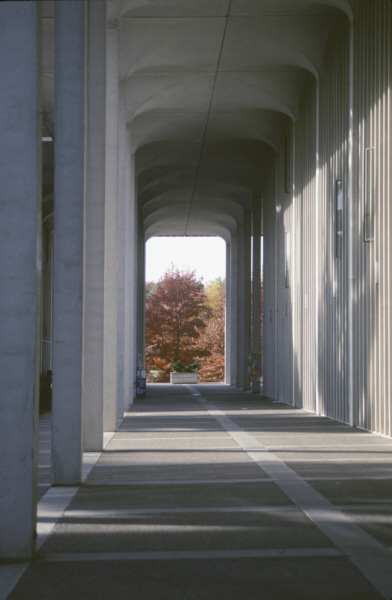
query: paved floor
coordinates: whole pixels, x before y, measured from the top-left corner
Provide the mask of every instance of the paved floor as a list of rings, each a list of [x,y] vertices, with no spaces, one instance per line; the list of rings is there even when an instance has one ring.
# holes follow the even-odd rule
[[[375,600],[392,598],[392,440],[368,433],[221,385],[176,386],[149,386],[147,399],[137,401],[101,455],[86,455],[86,482],[79,488],[51,488],[40,500],[37,560],[20,568],[23,574],[11,593],[8,600],[145,600]]]
[[[45,493],[49,490],[50,486],[51,460],[51,416],[49,412],[40,415],[39,432],[39,447],[38,470],[38,499],[41,499]]]

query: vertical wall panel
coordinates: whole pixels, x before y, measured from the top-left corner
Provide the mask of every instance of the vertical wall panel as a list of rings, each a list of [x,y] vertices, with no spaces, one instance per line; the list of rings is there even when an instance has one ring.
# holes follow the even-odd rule
[[[277,379],[278,373],[276,360],[277,356],[276,335],[277,294],[276,269],[276,210],[275,201],[276,197],[275,192],[275,163],[272,159],[268,166],[268,171],[269,175],[266,179],[265,186],[263,193],[263,212],[264,252],[263,278],[263,304],[262,306],[263,318],[263,391],[265,396],[272,398],[277,398]]]
[[[391,359],[390,342],[392,333],[390,316],[391,296],[391,281],[390,260],[391,254],[390,179],[391,111],[390,98],[391,76],[391,4],[386,0],[376,0],[371,3],[364,1],[358,3],[356,19],[355,42],[355,110],[358,145],[356,155],[358,166],[357,188],[358,208],[356,216],[356,250],[358,258],[357,279],[356,349],[355,364],[357,406],[356,411],[357,424],[361,427],[391,436]],[[373,148],[374,170],[368,174],[371,191],[371,214],[373,221],[373,232],[369,241],[364,241],[365,156],[367,148]]]
[[[316,81],[310,77],[304,86],[297,120],[295,145],[296,149],[295,180],[296,212],[299,222],[295,232],[299,265],[296,271],[297,277],[302,279],[297,284],[297,336],[294,342],[294,349],[296,356],[301,358],[298,362],[299,380],[299,386],[296,404],[310,411],[316,411],[316,371],[318,367],[316,353],[316,309],[317,305],[315,276],[316,272],[316,203],[317,199],[316,188]]]
[[[317,83],[311,77],[304,85],[293,134],[294,170],[293,192],[286,197],[283,189],[284,171],[284,146],[279,147],[276,165],[276,220],[274,229],[276,237],[276,298],[277,364],[283,373],[276,392],[280,399],[346,422],[352,421],[360,427],[388,435],[392,434],[391,383],[392,364],[391,283],[392,222],[391,211],[391,3],[387,0],[358,0],[352,27],[344,14],[337,18],[327,43],[323,68]],[[342,213],[343,221],[341,251],[336,255],[336,183],[341,180],[343,202]],[[289,231],[291,238],[290,293],[285,286],[285,237]],[[353,71],[350,70],[350,28],[354,34]],[[349,372],[353,375],[353,412],[349,401]],[[350,93],[351,71],[354,79],[354,104],[351,118]],[[287,356],[291,362],[291,387],[286,376]],[[286,354],[289,329],[292,336],[292,355]],[[365,156],[373,157],[374,161],[366,175]],[[369,201],[365,212],[365,175]],[[353,356],[349,356],[351,335],[353,339]],[[365,225],[371,228],[365,241]],[[349,244],[349,229],[352,233],[352,248]],[[317,159],[318,131],[319,135],[319,154]],[[351,139],[354,153],[350,157]]]
[[[277,367],[278,374],[276,399],[289,404],[293,404],[293,295],[294,288],[292,263],[293,257],[292,245],[293,237],[292,171],[293,140],[292,131],[292,124],[288,120],[282,136],[276,163],[276,221],[275,225],[277,241],[276,250],[277,305],[276,311],[277,339],[277,352],[278,356]]]
[[[320,180],[319,197],[320,205],[318,231],[320,246],[320,288],[322,299],[319,311],[319,327],[322,332],[319,341],[319,384],[320,412],[343,421],[349,420],[348,394],[348,256],[348,204],[349,200],[348,187],[349,91],[349,23],[343,18],[336,26],[329,39],[323,71],[320,81]],[[342,236],[337,249],[337,224],[336,205],[337,181],[341,181],[343,206],[342,215]]]

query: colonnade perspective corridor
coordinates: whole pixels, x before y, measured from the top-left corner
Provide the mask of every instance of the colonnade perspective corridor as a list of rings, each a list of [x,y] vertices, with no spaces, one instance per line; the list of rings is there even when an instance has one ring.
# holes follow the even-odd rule
[[[249,354],[260,352],[260,321],[263,325],[263,394],[267,398],[374,433],[392,436],[391,201],[391,4],[390,0],[62,0],[55,2],[4,2],[0,4],[0,290],[0,560],[27,560],[34,556],[36,545],[39,391],[46,376],[52,381],[51,485],[78,486],[82,480],[82,454],[102,451],[105,432],[114,432],[134,400],[137,361],[144,353],[144,244],[151,236],[222,236],[227,246],[225,356],[225,384],[259,395],[259,389],[248,373]],[[262,316],[260,308],[260,238],[264,241]]]

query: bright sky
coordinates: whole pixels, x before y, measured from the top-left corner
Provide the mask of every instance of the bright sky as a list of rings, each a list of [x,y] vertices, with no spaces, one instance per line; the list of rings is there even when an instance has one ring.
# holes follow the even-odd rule
[[[223,239],[218,237],[153,237],[148,240],[146,244],[146,281],[153,281],[157,282],[172,265],[181,269],[191,270],[195,270],[197,278],[203,279],[204,283],[220,278],[225,279],[226,245]]]

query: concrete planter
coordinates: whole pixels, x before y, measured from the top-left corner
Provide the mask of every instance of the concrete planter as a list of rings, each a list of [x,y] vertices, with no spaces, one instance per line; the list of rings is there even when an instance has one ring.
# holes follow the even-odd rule
[[[170,373],[170,383],[175,384],[197,384],[198,382],[198,373],[196,372],[174,372]]]

